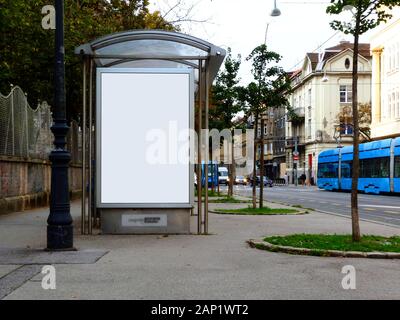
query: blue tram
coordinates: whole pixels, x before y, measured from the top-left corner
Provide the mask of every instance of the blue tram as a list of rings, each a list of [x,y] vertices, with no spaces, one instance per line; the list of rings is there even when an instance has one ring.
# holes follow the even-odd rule
[[[388,139],[360,144],[359,150],[360,166],[360,172],[358,186],[358,190],[367,193],[377,194],[382,193],[400,193],[400,138]],[[352,178],[353,146],[347,146],[347,147],[332,149],[321,152],[318,158],[318,179],[317,183],[319,188],[327,190],[351,190]]]
[[[218,180],[218,170],[219,166],[217,161],[209,161],[208,168],[208,184],[209,188],[218,186],[219,181]],[[204,188],[205,184],[205,167],[206,165],[204,161],[202,161],[202,185]]]

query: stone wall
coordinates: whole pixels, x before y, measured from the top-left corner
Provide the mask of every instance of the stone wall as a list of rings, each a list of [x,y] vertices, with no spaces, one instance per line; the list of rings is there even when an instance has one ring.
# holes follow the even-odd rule
[[[4,156],[0,156],[0,214],[22,211],[49,205],[50,195],[51,165],[49,161],[39,160],[23,159],[15,157]],[[81,187],[81,166],[71,164],[69,172],[69,182],[71,199],[75,199],[80,197]]]

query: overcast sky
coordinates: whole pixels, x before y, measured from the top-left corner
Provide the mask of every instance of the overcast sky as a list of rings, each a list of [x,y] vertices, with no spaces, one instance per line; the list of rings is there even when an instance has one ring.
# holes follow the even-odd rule
[[[267,43],[269,49],[277,52],[283,56],[281,64],[288,71],[299,67],[299,61],[303,59],[307,52],[312,52],[330,38],[332,38],[321,47],[333,46],[343,39],[351,40],[351,36],[346,38],[343,34],[334,32],[329,23],[334,17],[324,13],[330,0],[277,0],[277,6],[282,12],[281,16],[271,18],[270,13],[274,5],[274,0],[181,0],[182,13],[193,4],[194,7],[190,15],[195,20],[208,20],[203,23],[187,23],[182,25],[183,32],[196,36],[224,48],[231,47],[234,54],[242,54],[242,60],[258,45],[264,43],[265,33],[268,22]],[[169,6],[176,4],[179,0],[150,0],[152,9],[160,9],[162,13],[167,12]],[[240,75],[243,83],[247,83],[252,80],[249,63],[243,62]],[[173,19],[173,14],[169,14],[167,18]],[[366,41],[368,35],[360,39]]]

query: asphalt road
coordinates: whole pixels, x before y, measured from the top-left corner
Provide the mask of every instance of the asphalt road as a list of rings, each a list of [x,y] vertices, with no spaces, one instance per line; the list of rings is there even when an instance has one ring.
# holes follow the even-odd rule
[[[321,212],[337,214],[350,217],[351,212],[350,199],[350,193],[336,192],[321,190],[315,187],[291,186],[275,186],[271,188],[265,187],[264,199],[292,205],[300,205],[306,208],[311,208]],[[361,219],[383,223],[400,227],[400,196],[374,195],[359,194],[359,210]],[[244,196],[252,196],[252,190],[250,186],[235,186],[235,193]]]

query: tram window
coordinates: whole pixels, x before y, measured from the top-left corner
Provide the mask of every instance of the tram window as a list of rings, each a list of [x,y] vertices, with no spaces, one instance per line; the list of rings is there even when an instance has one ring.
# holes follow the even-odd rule
[[[318,178],[337,178],[338,176],[338,163],[320,163],[318,166]]]
[[[394,167],[394,177],[396,178],[400,178],[400,156],[396,156],[395,158]]]
[[[389,176],[389,164],[390,160],[388,156],[383,158],[378,158],[364,159],[360,160],[360,177],[365,178],[388,178]]]
[[[344,178],[351,178],[352,176],[352,161],[346,161],[341,163],[341,177]]]

